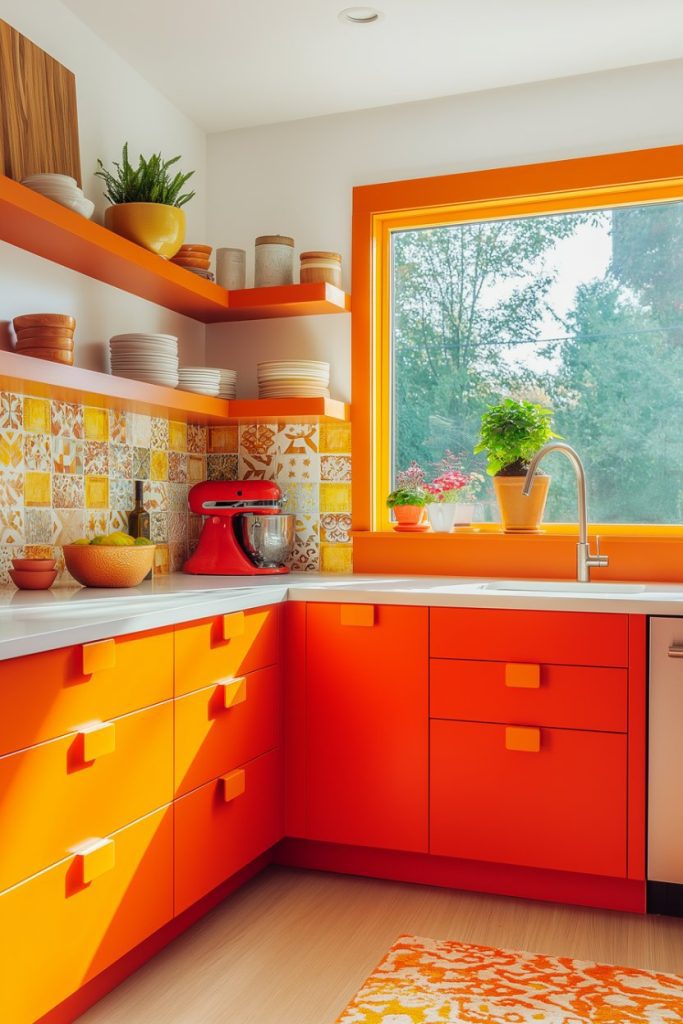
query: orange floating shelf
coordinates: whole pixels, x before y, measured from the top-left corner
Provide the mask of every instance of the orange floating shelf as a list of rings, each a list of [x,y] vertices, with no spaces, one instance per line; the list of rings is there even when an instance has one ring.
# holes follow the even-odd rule
[[[293,285],[280,288],[248,289],[231,292],[163,259],[11,179],[0,175],[0,239],[58,264],[205,323],[342,312],[350,310],[350,298],[344,292],[327,284]]]
[[[349,418],[349,406],[331,399],[299,399],[230,401],[198,395],[191,392],[154,385],[77,367],[72,367],[8,351],[0,351],[0,389],[30,395],[163,417],[186,422],[220,425],[239,422],[316,422],[322,420],[344,420]]]

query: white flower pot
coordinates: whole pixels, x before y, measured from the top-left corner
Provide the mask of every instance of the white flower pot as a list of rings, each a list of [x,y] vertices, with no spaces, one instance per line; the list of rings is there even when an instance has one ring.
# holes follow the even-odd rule
[[[459,507],[457,504],[445,503],[435,503],[427,506],[427,512],[430,523],[434,532],[450,533],[456,520],[456,513]]]
[[[453,505],[455,513],[454,525],[469,525],[473,522],[476,507],[475,503],[463,503],[465,502]]]

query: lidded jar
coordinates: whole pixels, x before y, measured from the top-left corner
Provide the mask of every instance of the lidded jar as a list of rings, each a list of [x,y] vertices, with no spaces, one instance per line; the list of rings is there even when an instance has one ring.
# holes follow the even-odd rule
[[[329,283],[341,289],[342,285],[341,254],[335,252],[319,251],[301,252],[300,261],[300,282],[309,284],[323,282]]]
[[[255,241],[255,264],[254,287],[270,287],[293,284],[293,259],[294,239],[288,236],[272,235],[258,236]]]

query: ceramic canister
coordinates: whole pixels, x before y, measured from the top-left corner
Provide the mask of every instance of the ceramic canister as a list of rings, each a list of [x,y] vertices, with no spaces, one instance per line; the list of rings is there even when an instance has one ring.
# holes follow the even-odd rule
[[[293,255],[294,239],[288,236],[272,235],[256,237],[255,244],[255,272],[254,283],[255,287],[268,287],[293,284]]]
[[[300,283],[309,283],[327,282],[341,289],[342,286],[341,255],[335,252],[318,251],[302,252],[300,258]]]
[[[228,290],[243,289],[246,285],[246,251],[238,248],[217,248],[216,253],[216,280],[219,285]]]

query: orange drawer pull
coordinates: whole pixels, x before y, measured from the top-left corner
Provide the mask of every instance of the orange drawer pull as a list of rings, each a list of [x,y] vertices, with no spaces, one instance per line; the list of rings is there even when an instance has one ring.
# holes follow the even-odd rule
[[[82,645],[82,671],[84,675],[90,675],[96,672],[116,668],[116,645],[114,639],[107,639]]]
[[[236,612],[223,615],[223,639],[227,641],[244,635],[245,631],[245,615],[243,611]]]
[[[110,722],[106,723],[98,723],[79,729],[79,734],[82,744],[82,753],[83,761],[90,762],[115,751],[116,745],[116,736],[115,723]]]
[[[509,663],[505,665],[505,686],[515,688],[540,688],[540,666],[533,664],[521,664]]]
[[[243,676],[219,684],[222,691],[223,705],[226,709],[236,706],[245,702],[247,698],[247,678]]]
[[[350,626],[371,627],[375,625],[375,605],[353,604],[342,604],[340,607],[340,624],[343,626]]]
[[[77,856],[81,869],[81,880],[83,885],[87,884],[115,867],[115,844],[113,839],[98,839],[81,849]]]
[[[516,727],[508,726],[505,730],[505,746],[507,750],[527,752],[540,752],[541,742],[541,732],[540,728],[534,727]]]
[[[222,777],[223,791],[223,798],[226,803],[231,801],[244,793],[246,786],[246,774],[244,769],[237,769]]]

